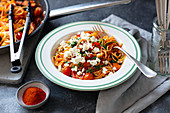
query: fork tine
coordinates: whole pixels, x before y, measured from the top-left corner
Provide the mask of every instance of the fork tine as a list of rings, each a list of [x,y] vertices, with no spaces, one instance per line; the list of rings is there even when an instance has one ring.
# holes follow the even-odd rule
[[[101,38],[105,36],[103,32],[102,33],[102,29],[99,28],[99,25],[95,25],[97,26],[92,27],[95,32],[96,32],[98,37]]]
[[[158,70],[159,64],[159,62],[158,53],[157,56],[154,68],[156,70]]]
[[[95,26],[97,27],[98,31],[100,31],[100,32],[104,38],[104,35],[105,37],[103,30],[103,28],[102,30],[100,25]],[[100,26],[100,27],[99,28],[99,26]]]
[[[167,56],[166,58],[166,53],[167,52],[163,53],[163,64],[164,70],[163,68],[163,73],[167,73],[166,68],[166,60]]]
[[[170,74],[170,50],[168,53],[167,64],[168,62],[167,66],[168,64],[168,74]]]
[[[108,35],[107,34],[103,28],[102,29],[101,25],[98,25],[98,26],[104,34],[104,35]]]
[[[161,73],[163,72],[162,59],[162,54],[160,54],[159,57],[159,69]]]
[[[98,30],[100,35],[103,37],[104,37],[104,35],[101,29],[98,27],[100,25],[96,25],[96,29]]]
[[[97,34],[97,37],[102,38],[101,35],[99,35],[98,31],[95,26],[93,27],[92,27],[94,32],[98,33]]]

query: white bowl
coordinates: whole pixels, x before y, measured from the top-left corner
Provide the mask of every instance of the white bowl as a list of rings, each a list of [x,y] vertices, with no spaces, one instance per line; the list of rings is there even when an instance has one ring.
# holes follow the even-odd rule
[[[43,105],[47,100],[50,94],[50,90],[47,85],[39,81],[33,81],[26,83],[20,87],[18,89],[16,93],[16,97],[18,104],[25,108],[30,109],[35,109]],[[45,99],[41,102],[35,105],[28,105],[24,104],[23,99],[22,101],[23,94],[27,88],[29,88],[30,87],[36,87],[42,89],[46,94],[46,95]]]
[[[93,21],[82,21],[80,22],[76,22],[64,25],[59,27],[55,29],[49,33],[42,39],[37,48],[36,51],[35,57],[37,66],[44,76],[51,81],[61,86],[71,89],[75,90],[88,91],[93,91],[106,89],[117,86],[118,85],[125,82],[127,80],[131,77],[136,70],[137,68],[135,64],[129,59],[126,57],[123,64],[119,70],[115,73],[106,77],[101,79],[91,80],[82,80],[76,79],[69,77],[58,71],[56,67],[54,65],[51,59],[55,54],[56,49],[62,40],[68,40],[68,38],[72,35],[78,32],[83,31],[93,31],[92,27],[97,24],[101,25],[106,32],[111,35],[115,37],[118,42],[123,44],[122,48],[126,50],[132,56],[139,61],[141,60],[141,50],[139,45],[135,38],[129,33],[123,29],[117,26],[110,24],[101,22]]]

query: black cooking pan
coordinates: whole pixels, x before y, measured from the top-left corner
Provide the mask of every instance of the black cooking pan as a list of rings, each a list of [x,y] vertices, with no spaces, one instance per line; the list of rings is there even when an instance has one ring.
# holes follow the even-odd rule
[[[50,11],[49,5],[47,0],[35,0],[36,2],[36,3],[40,4],[43,10],[43,12],[45,15],[43,22],[38,26],[36,30],[35,30],[30,34],[28,38],[35,37],[33,38],[38,38],[39,36],[40,31],[42,30],[45,23],[49,18],[54,19],[52,18],[57,17],[64,16],[70,14],[84,11],[98,8],[106,7],[114,5],[125,4],[129,3],[132,1],[130,0],[122,0],[114,1],[98,2],[92,2],[76,5],[63,8],[52,10]],[[4,46],[0,47],[0,54],[3,54],[9,52],[9,45]],[[19,43],[21,41],[18,41],[15,43]]]

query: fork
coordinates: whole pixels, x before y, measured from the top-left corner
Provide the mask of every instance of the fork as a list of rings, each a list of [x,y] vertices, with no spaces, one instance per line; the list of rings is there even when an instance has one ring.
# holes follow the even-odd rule
[[[116,48],[120,50],[124,53],[125,53],[128,58],[135,63],[138,68],[146,77],[151,78],[156,77],[157,73],[149,68],[149,67],[146,66],[137,60],[133,57],[127,52],[123,49],[118,46],[113,47]],[[101,37],[108,35],[101,26],[102,25],[97,25],[93,27],[92,27],[95,33],[96,31],[97,33],[99,38],[103,38]]]
[[[159,46],[156,60],[155,65],[155,67],[154,67],[156,71],[161,73],[162,74],[170,74],[170,60],[169,62],[170,54],[170,50],[169,46],[170,46],[168,39],[167,41],[167,36],[166,31],[160,31],[160,34],[159,32],[161,39],[159,43]],[[160,0],[155,0],[156,2],[157,16],[158,20],[158,24],[161,29],[168,29],[170,20],[170,0],[168,5],[168,9],[167,22],[166,19],[166,14],[167,4],[167,0],[159,1]]]
[[[160,40],[158,51],[157,58],[155,64],[155,70],[161,73],[162,74],[170,74],[170,52],[169,43],[167,39],[165,41],[165,45],[163,48],[163,42],[164,41]]]

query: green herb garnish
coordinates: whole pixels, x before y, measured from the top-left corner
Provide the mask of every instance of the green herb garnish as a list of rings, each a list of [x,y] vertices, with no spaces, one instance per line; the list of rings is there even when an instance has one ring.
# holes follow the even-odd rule
[[[77,42],[75,40],[71,45],[72,48],[77,45]]]
[[[18,32],[22,32],[24,29],[25,28],[21,28]]]
[[[70,68],[75,68],[75,65],[74,65]]]
[[[106,49],[107,49],[107,45],[111,43],[116,43],[116,41],[110,41],[112,42],[107,42],[104,47]]]
[[[96,59],[98,57],[96,56],[95,56],[90,59]]]
[[[95,71],[93,70],[92,70],[91,68],[85,71],[88,73],[91,73]]]
[[[116,61],[112,60],[111,59],[110,63],[116,63]]]
[[[97,65],[96,69],[97,67],[98,71],[102,66],[101,65]]]
[[[78,63],[78,66],[81,67],[81,65],[82,64]]]

